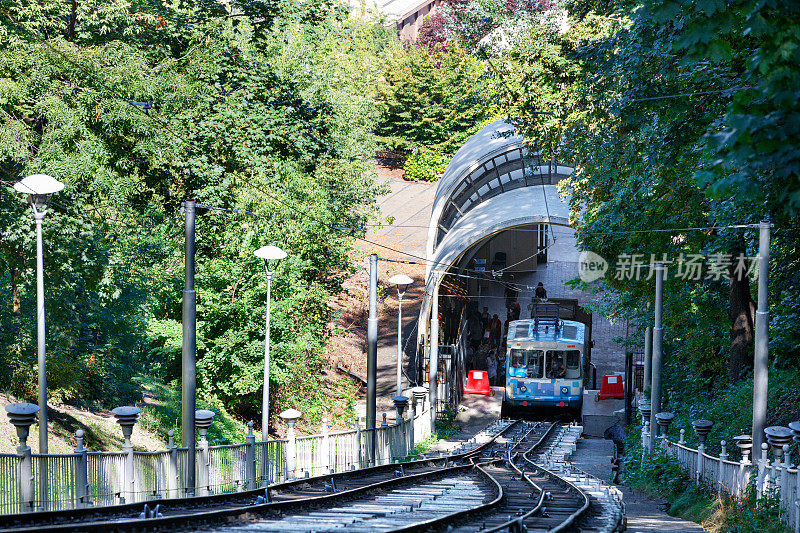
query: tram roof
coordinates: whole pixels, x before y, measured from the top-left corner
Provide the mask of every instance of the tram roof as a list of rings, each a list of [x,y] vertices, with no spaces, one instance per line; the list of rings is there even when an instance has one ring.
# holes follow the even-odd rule
[[[577,344],[584,344],[585,327],[584,323],[567,320],[562,321],[562,327],[557,331],[551,325],[547,328],[541,322],[537,328],[534,327],[534,320],[530,319],[514,320],[509,324],[508,337],[509,344],[513,341],[520,341],[525,342],[529,341],[546,342],[573,342]]]

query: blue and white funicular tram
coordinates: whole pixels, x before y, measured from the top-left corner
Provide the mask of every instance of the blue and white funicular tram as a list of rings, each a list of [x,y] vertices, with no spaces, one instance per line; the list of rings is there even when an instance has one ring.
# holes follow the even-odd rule
[[[580,418],[583,395],[582,373],[585,341],[585,325],[580,322],[559,319],[556,312],[556,316],[544,316],[531,319],[513,321],[509,324],[506,365],[506,383],[501,415],[507,417],[518,413],[533,415],[563,411]]]

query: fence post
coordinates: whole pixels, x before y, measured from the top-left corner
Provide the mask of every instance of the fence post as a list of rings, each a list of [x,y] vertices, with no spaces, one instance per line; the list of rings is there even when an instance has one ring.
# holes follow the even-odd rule
[[[698,484],[701,483],[703,477],[704,461],[703,455],[705,451],[705,444],[707,437],[713,426],[713,422],[705,419],[692,421],[692,425],[700,443],[698,447],[697,468],[696,480]]]
[[[288,427],[287,437],[288,439],[286,457],[286,476],[288,480],[290,475],[296,478],[296,455],[297,451],[296,444],[296,437],[294,429],[295,422],[302,416],[302,413],[294,409],[287,409],[279,414],[279,417],[287,423]]]
[[[248,422],[248,433],[245,440],[246,446],[246,470],[246,484],[247,490],[254,490],[256,487],[256,470],[255,447],[255,436],[253,430],[253,422],[252,420]],[[266,453],[266,444],[264,447],[264,453]]]
[[[20,498],[20,512],[34,511],[33,473],[31,449],[27,444],[30,427],[36,419],[40,407],[29,403],[13,403],[5,407],[10,423],[15,426],[20,443],[17,449],[20,457],[18,475]]]
[[[84,431],[80,429],[76,431],[76,447],[73,451],[78,455],[76,459],[75,484],[76,507],[89,507],[88,496],[88,485],[87,481],[88,477],[87,451],[84,445]]]
[[[784,461],[782,466],[780,486],[781,500],[790,503],[790,497],[791,491],[789,487],[789,475],[788,471],[791,466],[789,446],[788,444],[784,444],[782,448]],[[791,511],[787,508],[787,514]]]
[[[360,421],[358,416],[355,417],[356,440],[357,460],[357,464],[356,468],[360,469],[362,466],[362,453],[361,440],[362,442],[361,432]]]
[[[380,452],[380,464],[391,462],[390,457],[389,448],[390,450],[389,441],[389,431],[388,426],[387,415],[384,411],[382,414],[382,419],[381,428],[383,435],[382,444],[381,442],[382,449]],[[377,459],[375,464],[378,464]]]
[[[404,417],[404,411],[408,403],[408,397],[400,395],[392,398],[394,404],[396,409],[396,417],[400,424],[400,430],[402,443],[398,452],[403,456],[407,456],[409,452],[408,447],[408,443],[406,429],[406,423]]]
[[[180,498],[179,485],[178,454],[178,449],[175,443],[175,430],[168,430],[168,444],[167,448],[169,452],[169,456],[167,481],[168,493],[170,497],[176,498]]]
[[[719,456],[718,482],[718,493],[721,494],[724,489],[724,482],[723,478],[724,466],[724,461],[727,461],[728,455],[726,452],[726,441],[722,440],[720,443],[721,449]]]
[[[321,465],[324,469],[324,474],[328,474],[331,470],[330,455],[330,439],[327,418],[323,416],[322,421],[322,447],[321,451],[322,461]]]
[[[766,469],[768,462],[768,444],[764,441],[761,445],[761,456],[758,462],[757,481],[756,485],[757,491],[757,499],[759,499],[763,496],[764,482],[766,474]]]
[[[749,481],[749,471],[748,466],[751,464],[748,458],[749,453],[752,448],[752,439],[751,435],[740,435],[733,438],[741,453],[741,459],[739,465],[739,471],[737,492],[735,495],[738,497],[742,497]]]
[[[424,407],[427,391],[424,387],[414,387],[412,390],[412,394],[414,401],[414,410],[413,424],[414,441],[423,440],[422,429],[422,415],[424,412]]]
[[[209,444],[207,438],[208,430],[213,421],[215,413],[209,410],[197,410],[195,413],[195,427],[198,429],[200,437],[199,448],[201,459],[197,464],[198,471],[197,474],[197,483],[196,494],[200,496],[206,496],[210,494],[210,474],[209,476],[210,463]]]
[[[140,409],[132,406],[115,407],[112,411],[122,429],[124,439],[123,450],[125,452],[124,481],[122,490],[120,494],[120,503],[134,503],[136,496],[134,470],[134,451],[131,439],[133,428],[138,419]]]

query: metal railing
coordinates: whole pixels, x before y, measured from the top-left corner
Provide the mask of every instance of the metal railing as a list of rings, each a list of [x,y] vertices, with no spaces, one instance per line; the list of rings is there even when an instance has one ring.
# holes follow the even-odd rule
[[[800,476],[797,465],[791,463],[790,447],[784,444],[780,449],[773,447],[773,461],[769,459],[769,445],[763,442],[760,457],[751,461],[746,450],[742,455],[741,460],[735,461],[730,459],[726,449],[726,442],[721,440],[719,457],[706,453],[704,442],[700,444],[697,449],[689,447],[684,439],[685,431],[681,429],[679,441],[675,442],[663,436],[654,438],[660,441],[658,446],[653,446],[654,453],[663,453],[673,457],[686,469],[690,477],[695,483],[704,485],[719,493],[723,492],[736,499],[744,498],[749,484],[754,480],[757,500],[768,495],[777,496],[781,510],[781,520],[796,533],[800,533]],[[649,424],[645,423],[642,432],[643,454],[648,452],[651,438]]]
[[[221,494],[261,488],[284,480],[344,471],[390,463],[411,454],[415,444],[431,433],[429,409],[423,402],[412,406],[409,416],[391,424],[385,422],[374,430],[357,427],[348,431],[329,433],[325,423],[320,434],[296,437],[292,428],[287,439],[256,442],[251,423],[246,442],[242,444],[211,446],[202,437],[196,451],[196,487],[187,487],[188,449],[175,446],[173,431],[166,450],[154,452],[125,451],[89,452],[83,447],[81,438],[74,454],[31,454],[28,447],[18,454],[0,454],[0,513],[6,514],[47,510],[59,510],[209,494]],[[372,434],[376,444],[372,450]]]

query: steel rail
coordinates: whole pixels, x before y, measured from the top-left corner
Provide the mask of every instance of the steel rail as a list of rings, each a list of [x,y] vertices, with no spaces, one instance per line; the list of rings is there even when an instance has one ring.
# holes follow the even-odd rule
[[[546,468],[537,464],[526,456],[533,450],[533,448],[523,455],[523,459],[529,463],[534,467],[544,472],[553,478],[569,486],[582,497],[583,503],[579,509],[574,512],[561,523],[553,528],[549,529],[549,533],[556,533],[564,530],[570,526],[589,509],[590,504],[590,500],[587,494],[581,489],[571,482],[565,479]]]
[[[266,487],[236,493],[218,494],[185,498],[155,499],[120,505],[52,511],[22,513],[0,516],[0,533],[15,531],[42,531],[48,528],[56,530],[57,526],[63,525],[73,529],[77,527],[89,529],[91,523],[109,524],[112,518],[118,520],[127,525],[139,520],[130,516],[138,516],[145,505],[151,508],[158,506],[165,511],[174,509],[184,512],[172,518],[193,516],[186,512],[193,509],[202,510],[196,515],[228,510],[241,512],[245,509],[253,510],[262,505],[275,505],[300,501],[307,502],[332,495],[324,494],[262,504],[240,504],[224,509],[208,510],[209,507],[238,503],[243,500],[253,501],[260,497],[268,496],[272,493],[288,492],[298,485],[334,483],[349,479],[359,482],[371,476],[385,472],[395,473],[398,468],[420,468],[441,462],[442,466],[435,470],[428,470],[418,474],[414,473],[391,479],[408,479],[413,476],[429,474],[444,471],[448,462],[461,461],[470,461],[485,449],[521,421],[515,420],[490,437],[487,441],[472,449],[455,454],[438,457],[429,457],[403,463],[392,463],[348,471],[289,480]],[[351,491],[369,488],[376,483],[367,484],[334,494],[347,494]],[[143,520],[161,520],[151,518]]]
[[[526,517],[542,508],[545,492],[518,468],[511,459],[511,452],[523,444],[529,435],[538,428],[534,426],[526,432],[520,440],[515,442],[513,447],[509,449],[507,457],[503,459],[496,459],[475,465],[477,471],[481,474],[496,487],[497,496],[491,501],[473,508],[455,512],[439,517],[392,530],[398,532],[407,532],[424,531],[432,529],[443,528],[452,522],[457,521],[495,509],[501,505],[506,496],[502,486],[484,467],[501,462],[505,462],[539,492],[539,496],[533,510],[525,514]],[[539,438],[526,452],[540,445],[543,441],[557,425],[554,421]],[[512,523],[517,521],[520,517],[515,518],[497,527],[482,530],[483,532],[498,531],[507,527]],[[525,452],[515,452],[514,457]]]
[[[545,491],[539,485],[534,482],[525,474],[524,469],[520,470],[509,458],[509,464],[523,476],[528,482],[539,490],[539,497],[535,506],[529,511],[522,515],[493,528],[483,530],[482,533],[489,533],[506,529],[510,529],[515,522],[519,522],[529,518],[534,514],[540,511],[544,503]],[[543,444],[545,439],[549,437],[558,424],[554,422],[542,435],[532,447],[522,453],[523,459],[527,460],[526,455]]]
[[[314,497],[208,511],[196,514],[184,514],[154,518],[134,519],[119,521],[101,521],[77,523],[66,523],[9,530],[19,533],[33,533],[47,531],[112,532],[119,531],[173,531],[180,528],[207,526],[214,522],[219,523],[231,519],[246,519],[271,513],[281,514],[301,508],[305,511],[311,508],[326,508],[331,503],[351,499],[355,496],[375,492],[397,485],[408,484],[421,479],[436,479],[454,473],[473,469],[475,465],[467,464],[454,466],[407,476],[384,479],[375,483],[339,492]]]

